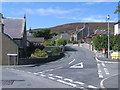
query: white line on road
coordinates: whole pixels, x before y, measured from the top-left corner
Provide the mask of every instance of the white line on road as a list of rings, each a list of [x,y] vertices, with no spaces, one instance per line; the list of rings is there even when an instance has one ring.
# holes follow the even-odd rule
[[[53,76],[53,74],[49,74],[49,76]]]
[[[10,69],[13,70],[17,70],[15,69]]]
[[[104,68],[104,70],[107,76],[108,75],[111,73],[109,73],[107,68]]]
[[[72,60],[69,64],[73,63],[75,60],[76,59]]]
[[[103,78],[103,77],[102,73],[98,73],[99,77],[99,78]]]
[[[51,77],[47,77],[50,79],[55,80],[55,78]]]
[[[88,85],[88,88],[97,88],[97,87],[90,85]]]
[[[105,67],[107,66],[102,62],[102,66]]]
[[[62,79],[64,77],[60,76],[54,76],[60,79]]]
[[[39,74],[43,77],[45,77],[47,75],[41,74]]]
[[[83,63],[82,62],[77,64],[76,64],[72,66],[69,67],[71,68],[83,68]],[[81,66],[78,66],[79,65]]]
[[[39,74],[44,73],[42,72],[35,72],[37,73],[32,73],[36,75]]]
[[[33,73],[31,72],[26,72],[29,73]]]
[[[98,62],[97,64],[98,68],[98,72],[99,78],[103,78],[102,72],[100,68],[100,64]]]
[[[84,85],[86,83],[75,81],[74,83],[82,85]]]
[[[21,71],[24,72],[26,71]]]
[[[21,70],[17,70],[15,71],[19,71]]]
[[[76,85],[71,83],[66,82],[62,80],[57,80],[57,81],[62,83],[65,84],[69,85],[73,87],[76,87]]]
[[[73,80],[71,79],[65,78],[64,80],[66,81],[73,82]]]

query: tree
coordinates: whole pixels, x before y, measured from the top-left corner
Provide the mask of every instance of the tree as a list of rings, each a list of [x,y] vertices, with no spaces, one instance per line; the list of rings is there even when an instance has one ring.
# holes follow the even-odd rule
[[[117,8],[114,13],[115,14],[119,12],[120,12],[120,5],[118,5]]]
[[[120,34],[116,35],[115,34],[114,39],[112,49],[112,50],[116,51],[120,51]]]
[[[52,35],[50,33],[50,29],[45,28],[47,29],[42,29],[37,31],[33,31],[33,33],[32,33],[34,37],[45,37],[43,38],[48,39],[52,38]]]
[[[64,47],[67,43],[67,39],[63,38],[58,39],[56,41],[56,45],[58,46],[63,45]]]
[[[107,50],[108,46],[108,38],[106,34],[104,35],[98,35],[93,38],[93,44],[96,50],[102,51],[101,50],[103,49],[101,48],[106,48]],[[120,51],[120,33],[119,35],[115,35],[114,37],[114,35],[110,35],[110,50],[119,51]]]

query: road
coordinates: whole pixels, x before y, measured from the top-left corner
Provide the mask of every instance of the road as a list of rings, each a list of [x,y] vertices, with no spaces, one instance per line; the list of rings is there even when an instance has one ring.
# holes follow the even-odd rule
[[[108,64],[100,62],[97,61],[93,52],[89,50],[79,47],[69,47],[68,45],[68,50],[70,50],[65,53],[66,55],[62,59],[52,62],[50,62],[45,64],[39,65],[41,64],[28,66],[5,67],[4,70],[6,69],[10,71],[8,72],[19,73],[25,73],[22,75],[25,79],[27,78],[27,80],[32,80],[32,79],[26,76],[28,75],[31,77],[31,76],[35,78],[40,78],[32,81],[38,83],[39,82],[42,84],[39,86],[40,85],[36,86],[40,88],[44,87],[48,88],[51,87],[53,88],[58,87],[65,88],[63,87],[70,88],[82,88],[80,89],[87,88],[100,88],[104,85],[103,84],[104,79],[116,74],[118,74],[118,68],[116,64]],[[41,78],[46,80],[42,80],[42,82],[40,82],[41,80]],[[45,82],[53,82],[49,84]],[[22,87],[26,87],[26,84],[25,86]],[[47,87],[46,86],[47,84]]]

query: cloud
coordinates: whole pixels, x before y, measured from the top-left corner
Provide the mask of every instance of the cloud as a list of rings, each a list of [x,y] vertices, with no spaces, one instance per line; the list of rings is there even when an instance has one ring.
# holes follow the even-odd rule
[[[92,15],[94,16],[81,17],[67,17],[69,16],[63,17],[59,17],[57,18],[62,18],[69,19],[82,22],[106,22],[106,18],[105,17],[107,16],[99,15]],[[115,20],[110,20],[110,22],[116,22],[117,20],[117,18],[113,19]]]
[[[79,11],[81,10],[79,9],[74,9],[68,10],[55,8],[45,8],[33,9],[27,8],[23,10],[26,12],[24,13],[33,14],[46,15],[62,15],[74,12]]]
[[[85,18],[82,18],[82,21],[89,22],[105,22],[105,19],[101,19],[89,17]]]
[[[41,8],[37,10],[38,13],[42,15],[46,15],[55,14],[66,14],[71,12],[67,10],[63,10],[50,8],[45,9]]]
[[[92,5],[96,4],[96,2],[86,2],[82,5]],[[98,3],[98,2],[97,1],[97,3]]]

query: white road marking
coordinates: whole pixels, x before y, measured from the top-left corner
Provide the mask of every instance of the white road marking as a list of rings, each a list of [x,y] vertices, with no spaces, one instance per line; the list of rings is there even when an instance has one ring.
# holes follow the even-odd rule
[[[51,77],[47,77],[50,79],[55,80],[55,78]]]
[[[82,62],[77,64],[76,64],[72,66],[69,67],[71,68],[83,68],[83,63]],[[81,66],[78,66],[79,65]]]
[[[107,66],[102,62],[102,66],[105,67]]]
[[[24,72],[26,71],[21,71]]]
[[[97,63],[98,68],[101,66],[99,65],[101,64]]]
[[[54,76],[60,79],[62,79],[64,77],[58,76]]]
[[[16,69],[12,69],[10,70],[14,70]]]
[[[99,77],[99,78],[103,78],[103,76],[100,72]]]
[[[74,83],[82,85],[84,85],[86,83],[75,81]]]
[[[97,64],[98,68],[98,72],[99,78],[103,78],[102,72],[100,68],[100,64],[98,62]]]
[[[53,74],[49,74],[49,76],[53,76]]]
[[[62,83],[65,84],[69,85],[73,87],[76,87],[76,85],[71,83],[66,82],[62,80],[57,80],[57,81]]]
[[[47,75],[41,74],[39,74],[43,77],[45,77]]]
[[[66,81],[73,82],[73,80],[71,79],[65,78],[64,80]]]
[[[36,75],[39,74],[44,73],[42,72],[38,72],[36,73],[32,73]]]
[[[104,68],[104,70],[107,76],[108,75],[111,73],[109,73],[107,68]]]
[[[84,87],[76,87],[82,89],[82,90],[86,90],[88,89],[84,89]]]
[[[26,72],[29,73],[33,73],[31,72]]]
[[[16,70],[19,71],[21,70]]]
[[[90,85],[88,85],[88,88],[97,88],[97,87]]]
[[[76,59],[72,60],[69,64],[73,63],[75,60]]]

